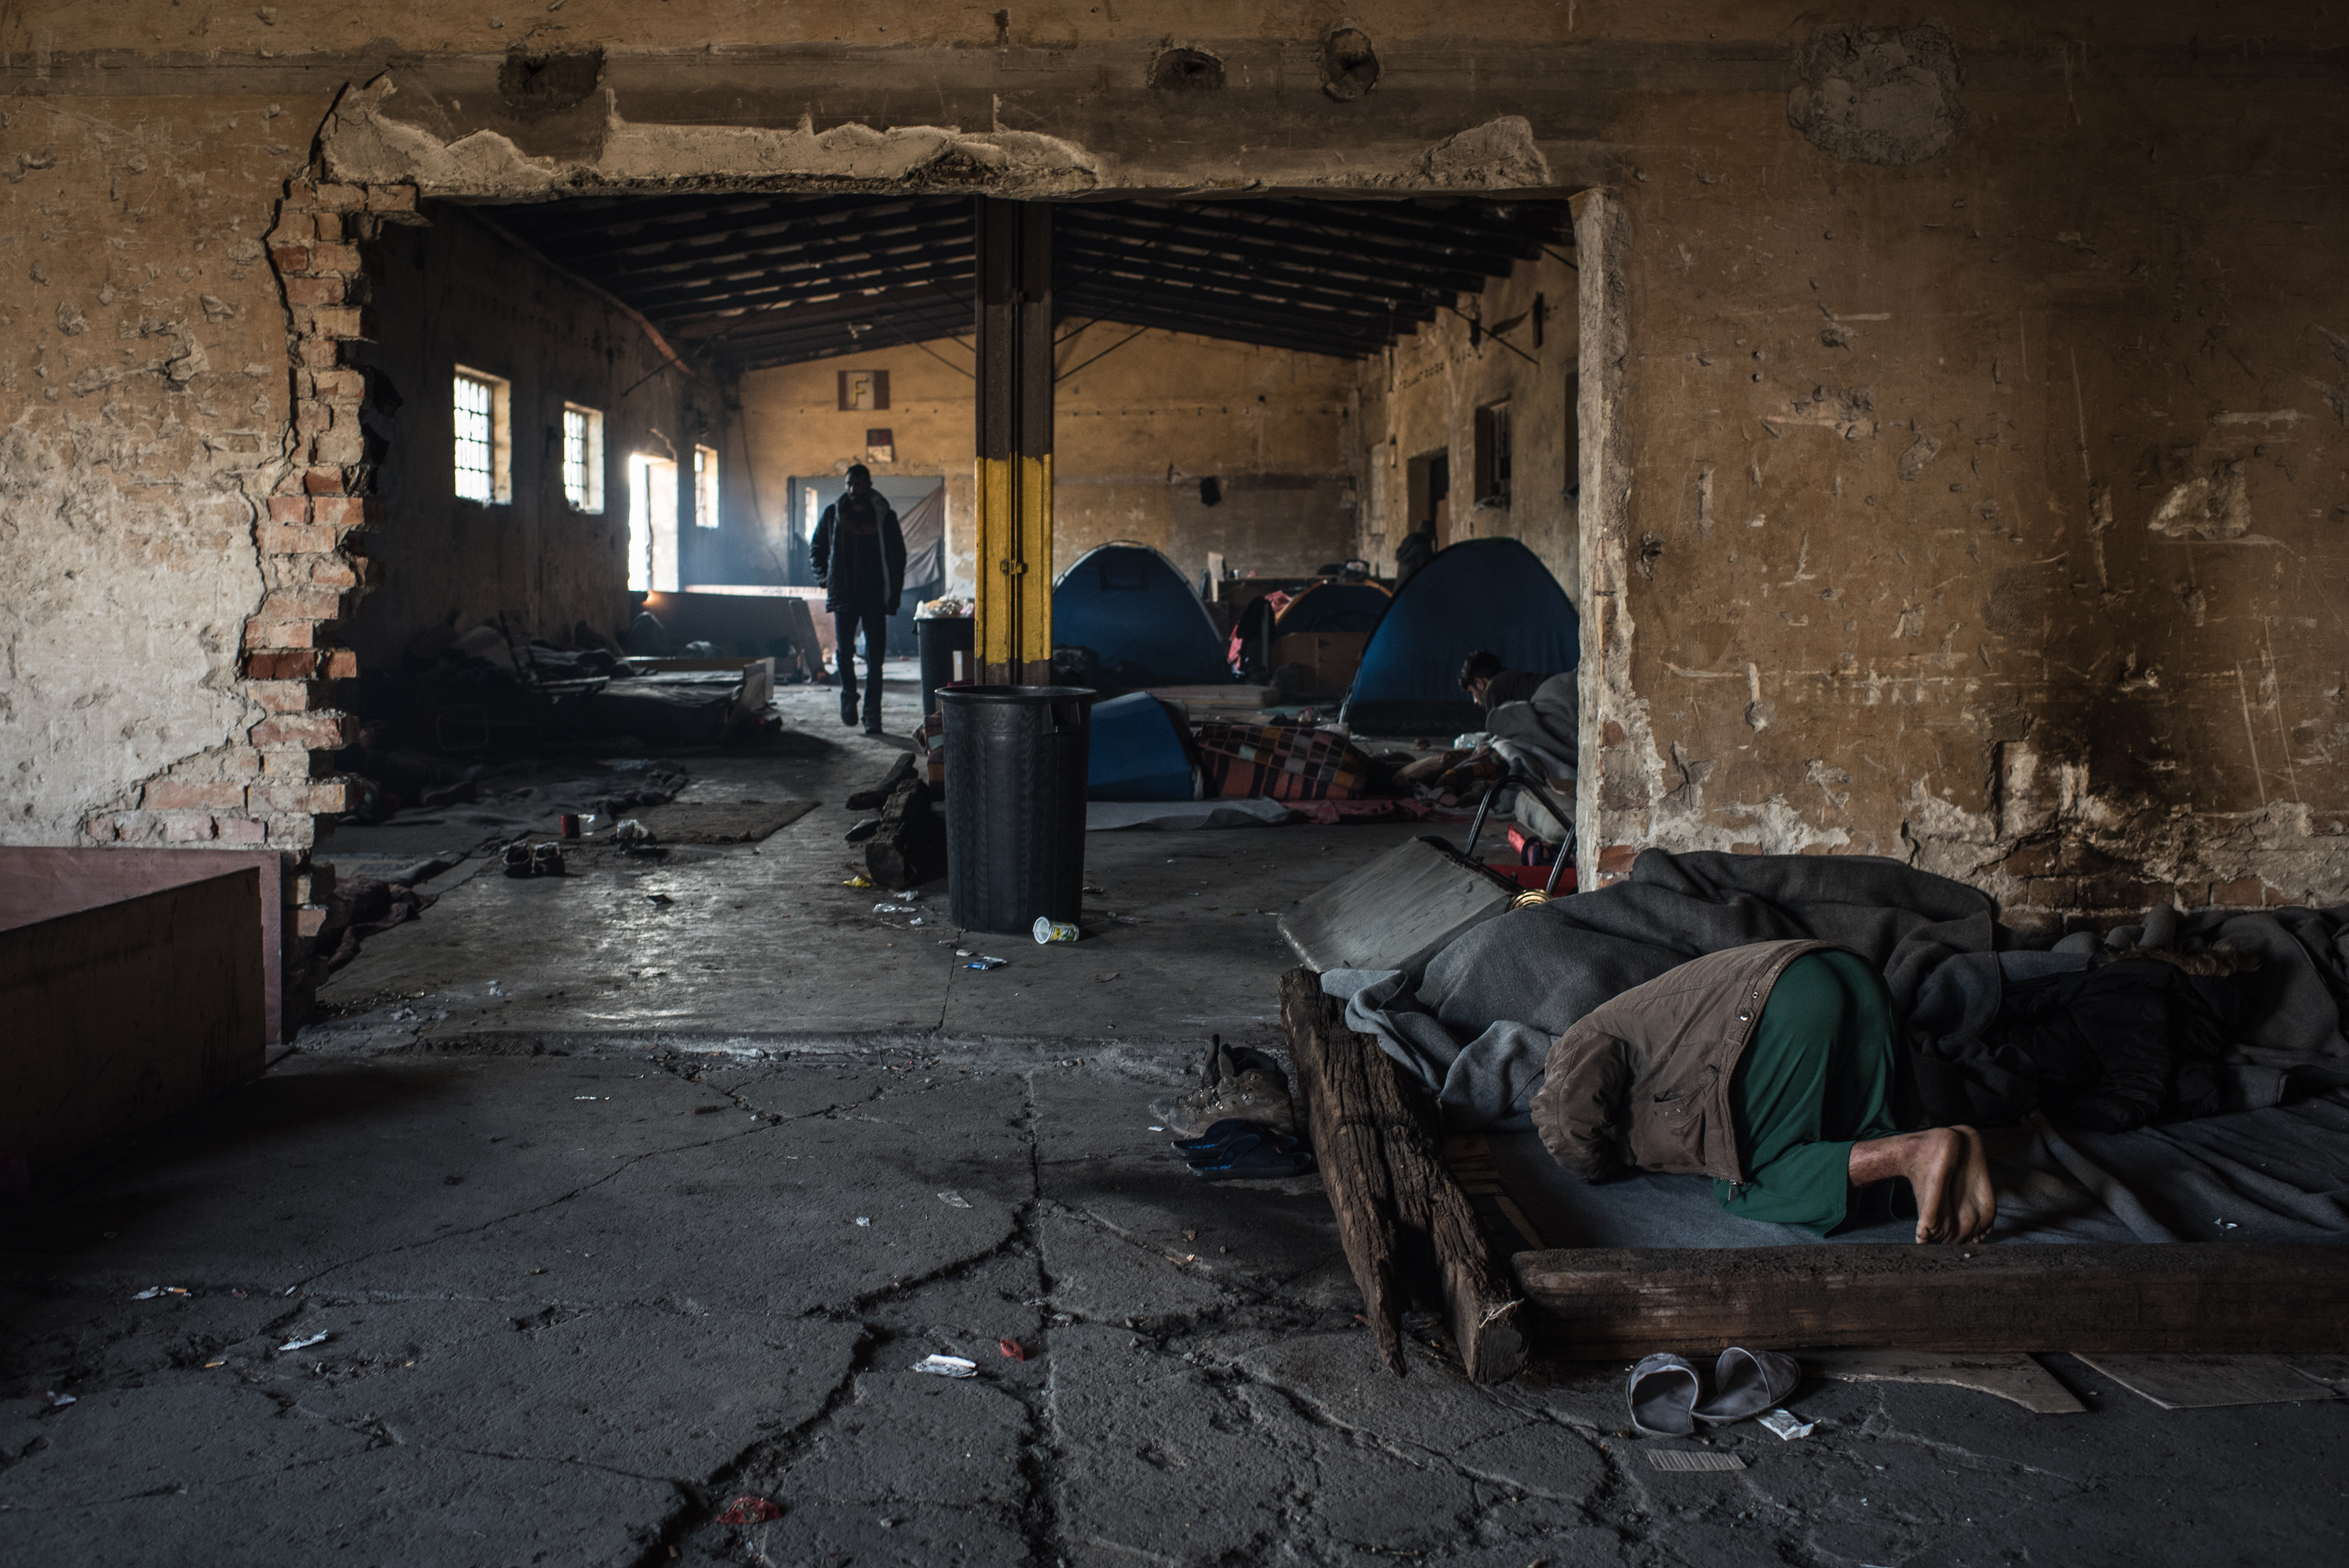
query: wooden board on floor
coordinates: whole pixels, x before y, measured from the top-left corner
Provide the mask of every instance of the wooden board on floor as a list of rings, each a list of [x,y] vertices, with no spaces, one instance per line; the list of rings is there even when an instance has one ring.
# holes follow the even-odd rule
[[[2087,1365],[2164,1409],[2198,1408],[2329,1399],[2340,1397],[2331,1384],[2303,1374],[2284,1356],[2185,1354],[2108,1354],[2079,1355]]]
[[[1939,1350],[2207,1353],[2333,1352],[2349,1349],[2349,1247],[2259,1243],[1933,1246],[1856,1243],[1744,1249],[1576,1249],[1518,1253],[1512,1264],[1550,1338],[1569,1354],[1626,1357],[1661,1349],[1706,1354],[1733,1344],[1758,1347],[1865,1346]]]
[[[1322,993],[1311,970],[1295,968],[1282,976],[1280,996],[1292,1062],[1309,1119],[1317,1158],[1375,1343],[1388,1367],[1402,1374],[1401,1318],[1407,1295],[1443,1305],[1465,1369],[1474,1381],[1492,1384],[1514,1376],[1526,1363],[1526,1341],[1517,1321],[1523,1306],[1467,1196],[1445,1171],[1439,1153],[1432,1106],[1413,1099],[1394,1065],[1374,1041],[1345,1027],[1340,1001]]]
[[[2040,1414],[2082,1413],[2087,1408],[2045,1368],[2026,1353],[1955,1353],[1864,1348],[1803,1349],[1797,1357],[1806,1372],[1830,1381],[1938,1384],[1963,1387],[1996,1396]]]

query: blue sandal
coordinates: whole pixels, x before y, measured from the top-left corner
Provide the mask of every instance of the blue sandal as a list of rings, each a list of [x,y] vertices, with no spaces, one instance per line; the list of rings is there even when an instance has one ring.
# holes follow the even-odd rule
[[[1225,1119],[1209,1126],[1200,1137],[1171,1141],[1170,1148],[1187,1156],[1216,1150],[1239,1136],[1251,1133],[1260,1134],[1269,1130],[1264,1125],[1247,1119]]]
[[[1241,1134],[1223,1148],[1193,1157],[1187,1163],[1192,1174],[1203,1180],[1276,1179],[1306,1174],[1314,1169],[1313,1158],[1292,1135]]]

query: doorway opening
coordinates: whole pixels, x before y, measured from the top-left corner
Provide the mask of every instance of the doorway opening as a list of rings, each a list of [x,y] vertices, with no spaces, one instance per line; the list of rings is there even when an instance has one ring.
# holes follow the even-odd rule
[[[631,593],[675,593],[678,589],[678,463],[673,459],[637,453],[627,458],[629,505],[627,519],[627,587]]]
[[[1438,450],[1410,459],[1406,470],[1409,508],[1405,529],[1430,525],[1438,550],[1447,547],[1451,541],[1449,451]]]
[[[391,230],[369,245],[380,337],[359,351],[378,386],[451,387],[460,366],[475,396],[387,399],[369,428],[388,447],[377,479],[389,515],[373,547],[388,571],[354,629],[363,672],[398,672],[466,637],[634,652],[648,608],[666,651],[777,659],[778,677],[836,678],[838,656],[808,547],[816,521],[861,464],[901,523],[907,562],[889,648],[910,655],[923,602],[969,601],[978,583],[975,261],[980,226],[971,198],[738,192],[575,198],[512,208],[428,202],[430,226]],[[1341,704],[1397,576],[1396,550],[1415,524],[1433,524],[1436,547],[1512,536],[1570,590],[1578,579],[1575,315],[1572,222],[1559,201],[1444,197],[1089,201],[1050,208],[1051,527],[1047,583],[1104,545],[1155,552],[1198,600],[1218,645],[1175,652],[1093,628],[1050,649],[1071,676],[1109,691],[1149,684],[1235,684],[1247,713]],[[1288,603],[1333,581],[1362,593],[1313,598],[1314,624],[1283,623]],[[1423,696],[1444,703],[1459,696],[1446,656]]]

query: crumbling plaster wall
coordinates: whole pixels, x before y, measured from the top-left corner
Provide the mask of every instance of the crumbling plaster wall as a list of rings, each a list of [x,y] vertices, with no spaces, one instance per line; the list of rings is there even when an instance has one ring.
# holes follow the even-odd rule
[[[1134,329],[1103,322],[1065,339],[1058,354],[1065,377],[1057,388],[1055,427],[1055,572],[1101,543],[1122,539],[1153,545],[1195,583],[1214,551],[1231,570],[1273,575],[1303,573],[1350,553],[1355,493],[1351,406],[1356,364],[1349,360],[1153,329],[1117,347]],[[1206,505],[1200,481],[1213,478],[1221,500]]]
[[[1350,458],[1354,362],[1152,329],[1118,346],[1135,328],[1101,324],[1067,330],[1057,356],[1068,377],[1056,389],[1054,450],[1054,573],[1102,542],[1127,539],[1157,547],[1195,580],[1214,550],[1235,570],[1302,573],[1349,552],[1355,483]],[[787,478],[842,472],[850,462],[865,461],[875,474],[945,474],[947,484],[947,550],[950,588],[970,592],[975,497],[973,380],[955,367],[971,360],[962,341],[945,339],[744,374],[739,393],[768,538],[779,551]],[[838,408],[840,370],[887,370],[892,407],[880,412]],[[888,428],[895,438],[895,462],[868,462],[863,444],[871,428]],[[1200,480],[1216,478],[1222,499],[1213,507],[1201,502]]]
[[[2334,758],[2349,742],[2349,396],[2339,251],[2349,232],[2337,149],[2307,132],[2344,107],[2335,73],[2204,80],[2183,59],[2124,72],[2078,46],[2051,46],[2042,70],[1966,80],[1946,37],[1923,29],[1831,36],[1787,93],[1634,98],[1615,129],[1635,153],[1613,192],[1586,207],[1586,325],[1619,312],[1619,341],[1585,356],[1602,383],[1586,417],[1587,473],[1606,494],[1587,534],[1592,592],[1612,601],[1595,619],[1585,757],[1600,762],[1583,820],[1611,872],[1639,846],[1889,853],[1986,886],[2015,911],[2071,914],[2169,903],[2349,898],[2349,788]]]
[[[260,770],[250,731],[271,717],[241,679],[242,633],[273,583],[256,540],[270,493],[290,469],[288,313],[264,246],[286,179],[299,170],[323,100],[37,98],[17,96],[0,104],[0,843],[71,843],[98,817],[104,835],[258,844],[265,828],[243,813],[243,779]],[[233,792],[236,810],[222,834],[210,809]],[[176,768],[180,782],[141,786]]]
[[[494,200],[701,183],[1062,196],[1122,190],[1582,191],[1582,593],[1588,651],[1586,840],[1611,868],[1640,842],[1900,852],[2050,909],[2112,908],[2150,893],[2340,897],[2340,544],[2338,245],[2343,189],[2323,130],[2342,109],[2344,19],[2302,8],[2073,0],[1963,14],[1932,37],[1904,10],[1610,1],[1475,15],[1416,0],[1365,4],[1351,15],[1378,48],[1374,88],[1329,78],[1319,15],[1223,3],[1154,12],[1072,5],[996,11],[826,3],[778,9],[579,0],[532,22],[432,4],[397,9],[46,1],[0,15],[9,170],[52,205],[22,232],[64,249],[103,229],[121,320],[164,320],[200,240],[258,236],[309,131],[254,132],[269,104],[321,135],[327,176],[295,226],[401,191]],[[212,456],[127,472],[75,442],[46,389],[11,428],[10,480],[50,531],[67,491],[168,550],[202,543],[171,576],[128,561],[66,578],[59,536],[35,542],[41,635],[13,605],[9,701],[42,754],[12,779],[11,836],[68,836],[84,820],[145,833],[140,770],[161,756],[240,755],[238,697],[316,704],[324,680],[245,679],[202,640],[219,592],[255,591],[270,670],[347,665],[319,637],[347,605],[353,501],[274,493],[260,550],[202,530],[233,513],[185,490]],[[249,502],[266,487],[268,454],[334,436],[284,412],[264,435],[227,405],[171,423],[167,370],[117,401],[192,456],[261,439],[234,484]],[[89,125],[156,137],[218,203],[186,224],[130,223]],[[129,697],[62,655],[73,624],[106,626],[125,582],[161,634],[169,681]],[[500,93],[510,46],[595,50],[595,90],[558,104]],[[211,292],[236,315],[187,330],[217,367],[272,360],[214,349],[205,329],[255,335],[269,282],[252,271]],[[92,345],[10,301],[0,351],[20,387],[38,355]],[[1224,65],[1216,91],[1153,90],[1149,63],[1174,27]],[[294,307],[294,393],[339,330]],[[351,387],[317,376],[308,416],[341,420]],[[331,810],[323,787],[268,796],[269,810]]]
[[[719,394],[708,379],[675,367],[630,315],[516,248],[460,206],[436,203],[426,224],[387,230],[366,252],[377,335],[351,356],[377,385],[371,432],[383,443],[372,490],[384,513],[369,546],[379,577],[344,638],[366,672],[397,670],[403,651],[424,654],[478,624],[502,623],[513,637],[566,641],[580,620],[606,636],[626,629],[630,454],[642,453],[680,460],[680,534],[690,543],[692,447],[716,444]],[[454,492],[452,374],[458,365],[509,381],[511,500],[484,504]],[[603,413],[604,486],[601,511],[574,511],[563,489],[562,415],[566,401]]]
[[[1447,453],[1451,489],[1445,542],[1485,537],[1516,537],[1533,550],[1572,597],[1579,594],[1578,324],[1578,280],[1568,241],[1492,280],[1480,294],[1462,296],[1382,356],[1362,362],[1362,426],[1371,444],[1362,459],[1372,504],[1364,507],[1357,550],[1381,573],[1392,572],[1395,547],[1411,528],[1407,464],[1436,450]],[[1476,495],[1478,411],[1504,401],[1509,406],[1514,455],[1511,502],[1499,507]],[[1472,321],[1501,331],[1472,343]]]

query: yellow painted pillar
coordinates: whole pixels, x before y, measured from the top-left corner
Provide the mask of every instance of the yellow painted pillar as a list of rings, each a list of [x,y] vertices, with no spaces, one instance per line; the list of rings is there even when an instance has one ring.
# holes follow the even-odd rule
[[[1051,654],[1053,362],[1051,284],[1051,211],[1049,205],[976,198],[978,407],[977,435],[976,643],[980,679],[987,684],[1050,684]]]

